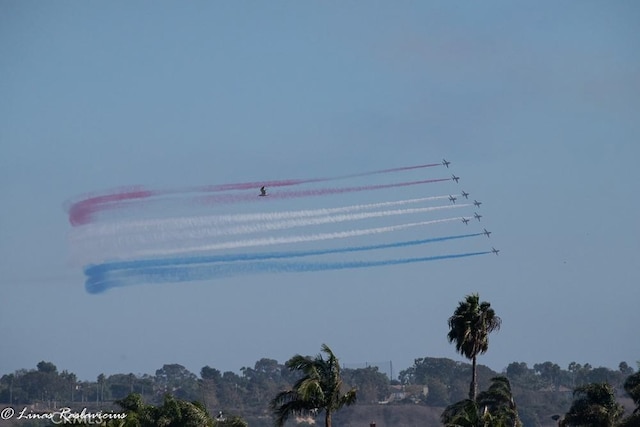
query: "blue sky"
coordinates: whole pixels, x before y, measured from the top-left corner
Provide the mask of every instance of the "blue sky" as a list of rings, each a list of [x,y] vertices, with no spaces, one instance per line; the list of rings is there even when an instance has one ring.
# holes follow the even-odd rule
[[[166,363],[180,363],[196,373],[205,365],[235,372],[265,356],[283,362],[296,353],[315,355],[326,342],[344,363],[391,360],[397,373],[419,357],[432,356],[463,360],[446,341],[447,320],[460,300],[473,291],[491,303],[504,322],[480,362],[500,371],[513,361],[539,363],[550,360],[565,368],[572,361],[616,368],[621,360],[633,365],[640,357],[638,298],[640,294],[640,226],[637,219],[640,146],[640,8],[636,2],[492,2],[479,4],[443,2],[159,2],[1,1],[0,6],[0,275],[3,297],[0,324],[4,343],[0,374],[33,367],[42,359],[91,380],[101,373],[152,373]],[[501,255],[376,268],[308,273],[248,275],[203,282],[134,286],[94,295],[85,292],[83,270],[70,256],[70,226],[64,206],[79,195],[137,184],[162,189],[235,182],[333,176],[442,161],[445,156],[461,183],[424,188],[424,196],[464,189],[484,202],[482,226],[494,231],[488,244],[501,248]],[[384,196],[397,200],[416,196],[420,190],[399,189]],[[364,194],[342,203],[368,203]],[[443,169],[425,175],[425,179],[449,172]],[[442,231],[465,232],[463,224]],[[281,208],[299,209],[294,199]]]

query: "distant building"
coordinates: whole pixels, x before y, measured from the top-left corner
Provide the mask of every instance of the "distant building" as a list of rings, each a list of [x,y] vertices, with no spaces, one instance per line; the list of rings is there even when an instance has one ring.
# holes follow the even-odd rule
[[[394,385],[390,387],[390,392],[389,397],[385,400],[377,402],[380,404],[387,404],[401,401],[407,399],[411,399],[414,403],[418,403],[424,399],[428,394],[429,390],[427,385]]]

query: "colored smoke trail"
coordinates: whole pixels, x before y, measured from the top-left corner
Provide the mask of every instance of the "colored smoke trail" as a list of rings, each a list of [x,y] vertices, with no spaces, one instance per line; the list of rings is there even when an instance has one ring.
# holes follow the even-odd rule
[[[262,186],[277,187],[299,185],[308,183],[323,182],[358,177],[380,174],[386,174],[406,171],[423,168],[439,166],[439,163],[408,166],[332,177],[301,179],[292,179],[237,183],[197,187],[173,190],[145,190],[138,188],[133,190],[129,189],[101,195],[87,197],[70,205],[68,211],[70,224],[76,226],[86,224],[92,221],[92,216],[102,211],[121,207],[123,202],[130,202],[145,200],[157,196],[175,195],[182,196],[192,193],[208,193],[235,190],[241,190],[256,189]],[[365,190],[352,190],[356,192]],[[229,199],[227,203],[234,199]]]
[[[406,171],[431,167],[440,166],[440,163],[427,164],[386,169],[331,177],[302,179],[294,179],[248,182],[217,185],[196,187],[185,191],[198,192],[216,192],[234,190],[241,190],[256,189],[262,186],[269,187],[278,187],[298,185],[312,183],[332,181],[360,177]]]
[[[132,233],[143,232],[147,233],[162,232],[168,228],[179,229],[198,228],[204,228],[234,223],[268,221],[322,216],[359,211],[431,201],[449,199],[448,195],[427,197],[376,203],[355,205],[332,208],[327,208],[287,211],[240,214],[214,215],[200,216],[122,221],[94,225],[73,229],[74,240],[91,239],[117,233]]]
[[[258,238],[207,244],[186,246],[181,248],[173,244],[167,248],[163,248],[155,247],[148,250],[144,250],[128,255],[137,257],[166,256],[184,253],[195,253],[229,249],[267,246],[283,244],[304,243],[347,238],[379,234],[417,227],[454,221],[459,221],[460,217],[454,217],[442,219],[402,224],[382,227],[334,232],[303,235]],[[113,253],[114,258],[120,258],[122,254],[121,250]]]
[[[376,218],[432,212],[443,210],[464,208],[471,205],[461,204],[419,208],[411,208],[340,214],[295,218],[278,221],[265,221],[249,224],[236,225],[229,227],[221,227],[217,226],[188,228],[179,227],[175,228],[166,226],[153,232],[148,227],[144,227],[126,232],[108,236],[96,236],[92,234],[86,235],[82,229],[73,237],[76,242],[85,241],[92,245],[100,245],[104,246],[115,245],[126,245],[128,250],[161,243],[169,243],[176,244],[180,241],[209,239],[214,237],[255,233],[305,227]]]
[[[156,284],[160,283],[209,280],[247,274],[274,273],[291,273],[314,272],[398,265],[477,256],[491,253],[491,251],[484,251],[413,258],[406,258],[375,261],[322,262],[314,263],[287,262],[277,261],[259,261],[248,263],[238,262],[176,266],[166,267],[161,266],[142,268],[133,272],[126,270],[113,275],[113,277],[101,277],[88,279],[85,284],[86,291],[94,294],[103,292],[111,288],[126,286],[142,283]]]
[[[260,199],[287,199],[307,197],[311,197],[349,193],[378,190],[411,186],[441,182],[447,181],[451,181],[452,178],[441,178],[437,179],[433,179],[413,181],[408,181],[388,184],[384,184],[349,187],[325,188],[294,191],[286,191],[270,194],[265,198],[258,197],[254,194],[241,194],[215,195],[203,197],[199,200],[204,203],[225,203],[254,202]]]
[[[301,273],[398,265],[469,257],[491,253],[464,246],[462,240],[486,234],[481,232],[465,234],[439,233],[445,237],[421,238],[424,230],[415,228],[469,219],[468,212],[456,212],[458,216],[441,218],[455,213],[449,209],[469,208],[470,204],[444,202],[454,197],[447,195],[426,197],[424,184],[452,181],[455,177],[434,179],[422,176],[391,180],[384,178],[354,180],[339,187],[324,184],[304,185],[377,174],[388,174],[441,165],[435,163],[330,177],[246,182],[175,189],[156,189],[126,188],[106,194],[94,194],[72,204],[68,209],[71,225],[70,240],[75,261],[85,261],[86,289],[88,293],[101,293],[111,288],[139,284],[209,280],[242,275],[292,272]],[[394,249],[456,240],[448,250],[449,245],[403,249],[391,254]],[[352,193],[369,191],[374,197],[359,194],[355,199],[363,204],[344,205],[345,200],[353,201]],[[279,200],[311,198],[330,195],[325,201],[303,200],[285,203]],[[390,200],[400,194],[412,194],[413,198]],[[260,197],[258,189],[267,186],[267,197]],[[383,244],[378,235],[391,234]],[[282,245],[278,250],[268,250],[272,245]],[[392,190],[411,186],[416,188],[397,191]],[[247,206],[248,201],[265,205]],[[348,221],[362,221],[349,227]],[[318,243],[333,240],[333,245]],[[416,240],[405,240],[409,234]]]
[[[133,270],[152,267],[164,267],[211,263],[266,260],[273,259],[294,258],[334,254],[367,251],[414,246],[481,236],[485,233],[475,233],[440,237],[407,241],[370,245],[300,251],[289,251],[254,253],[244,253],[176,258],[167,258],[111,262],[86,267],[84,271],[87,276],[95,279],[101,275],[121,270]]]

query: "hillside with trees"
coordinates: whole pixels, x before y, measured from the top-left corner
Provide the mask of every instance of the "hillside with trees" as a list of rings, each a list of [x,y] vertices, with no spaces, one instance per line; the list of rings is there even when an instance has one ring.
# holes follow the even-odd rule
[[[0,377],[0,406],[27,407],[42,411],[62,407],[119,410],[115,402],[136,392],[146,404],[162,405],[167,393],[180,400],[201,402],[210,414],[226,413],[240,416],[252,426],[273,426],[270,402],[281,391],[290,389],[300,378],[300,373],[291,370],[284,364],[272,359],[263,358],[255,362],[254,366],[241,368],[240,373],[222,372],[210,366],[204,366],[197,375],[179,364],[167,364],[157,369],[153,375],[126,373],[107,375],[101,374],[93,381],[79,380],[76,375],[65,370],[60,373],[54,363],[42,361],[33,369],[22,369]],[[375,420],[378,427],[386,425],[413,425],[420,420],[435,419],[436,424],[444,408],[468,397],[472,364],[445,358],[422,357],[415,360],[413,365],[399,373],[398,378],[391,380],[375,367],[356,369],[342,369],[341,374],[345,386],[358,388],[357,403],[336,413],[333,424],[343,426],[360,426]],[[624,388],[625,381],[635,370],[623,361],[617,369],[572,363],[565,369],[552,362],[548,361],[530,366],[523,362],[512,362],[501,372],[496,372],[481,364],[477,366],[478,390],[488,390],[492,378],[502,376],[509,380],[513,396],[524,426],[555,426],[552,415],[567,413],[571,406],[574,389],[594,383],[608,383],[618,401],[626,406],[628,414],[634,405]]]
[[[501,321],[488,302],[481,301],[476,293],[461,301],[448,321],[448,339],[471,364],[446,358],[416,357],[412,366],[400,371],[397,378],[390,378],[376,367],[352,369],[341,366],[336,356],[325,343],[317,356],[295,355],[283,363],[267,358],[258,359],[252,367],[241,367],[238,372],[222,371],[207,365],[195,374],[180,364],[165,364],[152,374],[117,373],[109,375],[101,374],[94,380],[80,380],[74,373],[64,370],[60,372],[54,363],[42,360],[33,368],[22,369],[0,376],[0,409],[3,415],[2,425],[37,426],[51,425],[45,420],[38,420],[37,415],[68,407],[76,411],[125,413],[127,422],[108,422],[108,426],[141,427],[158,425],[231,427],[304,426],[316,425],[354,427],[375,423],[376,427],[419,426],[520,427],[573,426],[640,427],[640,373],[622,361],[616,369],[572,362],[565,369],[550,361],[528,365],[524,362],[512,362],[499,373],[477,362],[477,357],[489,350],[489,334],[499,329]],[[22,412],[35,415],[27,421],[4,415]]]

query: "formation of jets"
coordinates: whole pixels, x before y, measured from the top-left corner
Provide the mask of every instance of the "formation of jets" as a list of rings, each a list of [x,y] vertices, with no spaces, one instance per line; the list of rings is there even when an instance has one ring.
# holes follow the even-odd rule
[[[260,192],[259,196],[267,196],[266,188],[267,187],[263,186],[260,188]],[[473,216],[479,223],[482,216],[475,211]],[[444,158],[441,164],[448,168],[451,163]],[[461,219],[464,224],[467,226],[471,218],[463,217]],[[492,232],[484,228],[482,233],[488,237],[489,237]],[[462,190],[461,196],[468,200],[469,193]],[[449,200],[454,204],[456,203],[457,197],[449,195]],[[460,178],[454,174],[452,174],[451,179],[457,183]],[[474,200],[473,205],[479,208],[482,202]],[[491,252],[498,256],[499,250],[492,247]]]
[[[442,159],[442,165],[449,169],[451,162],[446,160],[447,159]],[[461,221],[467,226],[471,218],[465,217],[461,217]],[[468,200],[470,194],[462,189],[461,196]],[[453,173],[450,178],[458,184],[460,178]],[[474,212],[473,218],[477,219],[479,223],[482,217],[483,216],[475,212]],[[476,208],[480,208],[481,202],[477,200],[473,200],[473,204]],[[454,204],[456,203],[457,197],[449,195],[449,200]],[[482,234],[486,235],[489,239],[491,232],[484,228]],[[491,252],[498,255],[499,250],[492,247]]]

